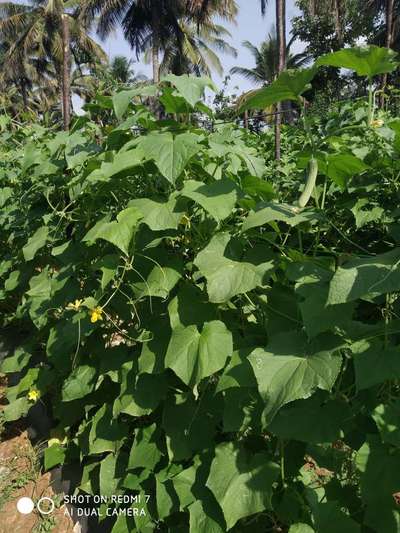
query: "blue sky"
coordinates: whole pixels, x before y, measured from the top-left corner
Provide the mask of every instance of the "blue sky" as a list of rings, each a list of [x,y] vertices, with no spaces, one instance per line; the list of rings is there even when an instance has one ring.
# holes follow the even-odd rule
[[[261,17],[260,0],[237,0],[239,8],[239,13],[236,25],[223,23],[226,28],[230,31],[232,37],[229,41],[231,45],[237,49],[238,55],[236,59],[228,55],[221,55],[220,59],[224,67],[225,74],[229,73],[230,68],[236,65],[247,67],[254,67],[254,61],[250,53],[241,46],[242,41],[247,40],[258,46],[266,37],[271,27],[275,21],[275,2],[270,0],[265,17]],[[124,55],[136,58],[119,30],[115,35],[109,37],[102,45],[110,57],[117,55]],[[229,86],[230,91],[233,91],[235,87],[239,87],[240,92],[247,90],[254,87],[251,83],[239,76],[233,76]],[[295,5],[295,0],[287,0],[287,25],[288,36],[291,30],[290,21],[294,16],[299,14],[299,11]],[[139,61],[134,66],[135,71],[141,72],[151,78],[151,66]],[[214,72],[212,78],[219,87],[223,80]],[[302,47],[301,43],[295,43],[294,48],[295,52],[300,51]]]

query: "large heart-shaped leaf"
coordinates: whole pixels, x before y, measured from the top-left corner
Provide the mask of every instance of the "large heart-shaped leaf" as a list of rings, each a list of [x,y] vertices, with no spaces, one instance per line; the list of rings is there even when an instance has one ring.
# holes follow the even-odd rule
[[[265,422],[269,423],[282,406],[297,399],[306,399],[318,388],[325,390],[331,390],[335,382],[341,367],[342,358],[338,350],[344,344],[341,340],[329,334],[319,337],[310,343],[304,333],[298,332],[284,333],[273,336],[266,348],[257,348],[250,354],[249,359],[255,374],[259,391],[265,403],[264,418]]]
[[[117,220],[110,222],[108,217],[99,221],[84,237],[82,241],[89,242],[93,242],[99,239],[105,240],[115,245],[126,254],[128,255],[130,243],[138,223],[142,217],[141,211],[134,207],[130,207],[120,212],[117,216]]]
[[[191,107],[194,107],[203,97],[205,88],[208,88],[216,92],[217,88],[210,78],[206,77],[197,77],[186,75],[177,76],[173,74],[169,74],[162,79],[162,81],[166,81],[175,86],[180,96],[182,96]]]
[[[269,456],[265,453],[249,454],[243,450],[239,449],[232,443],[224,443],[217,446],[215,450],[215,457],[210,468],[210,473],[206,485],[213,493],[223,512],[227,526],[227,530],[231,529],[239,519],[264,511],[271,508],[272,485],[280,473],[278,465],[270,460]]]
[[[118,120],[122,119],[131,101],[135,96],[150,97],[157,95],[157,87],[154,85],[149,85],[151,86],[142,87],[129,90],[121,91],[115,94],[112,99],[114,110]]]
[[[232,212],[237,200],[237,189],[234,183],[228,179],[222,179],[208,185],[192,180],[186,181],[181,194],[191,199],[203,207],[218,223],[228,217]]]
[[[173,184],[186,166],[188,162],[199,150],[199,136],[189,132],[178,135],[174,137],[171,132],[165,133],[152,133],[142,139],[140,145],[148,159],[153,159],[158,168],[164,177]]]
[[[223,367],[227,359],[232,353],[232,338],[231,334],[222,321],[213,321],[205,324],[200,335],[196,326],[178,327],[173,331],[166,355],[165,364],[170,368],[188,385],[193,385],[198,383],[205,377],[212,375]]]
[[[317,66],[330,66],[349,69],[354,71],[360,76],[365,76],[371,78],[379,74],[388,73],[392,72],[398,67],[397,54],[391,49],[379,47],[371,44],[370,46],[358,47],[340,50],[323,56],[316,61]]]
[[[328,300],[327,304],[338,304],[356,300],[361,297],[369,295],[376,295],[383,294],[400,290],[400,248],[397,248],[387,253],[363,259],[356,259],[348,262],[342,267],[338,268],[331,281],[330,286]]]
[[[231,236],[227,233],[220,233],[215,235],[207,247],[198,254],[194,262],[204,276],[207,280],[207,289],[210,301],[216,303],[221,303],[227,301],[234,296],[248,292],[258,286],[262,286],[265,282],[265,275],[273,269],[273,261],[256,264],[246,261],[235,260],[225,255]]]
[[[311,68],[296,70],[288,70],[284,72],[269,86],[251,94],[245,101],[241,107],[241,111],[248,109],[264,109],[279,102],[290,100],[296,101],[310,86],[310,83],[318,70],[314,67]]]

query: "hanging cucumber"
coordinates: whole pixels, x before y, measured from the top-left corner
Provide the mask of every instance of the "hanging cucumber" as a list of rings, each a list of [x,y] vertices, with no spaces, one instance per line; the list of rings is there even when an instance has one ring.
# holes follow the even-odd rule
[[[298,201],[298,205],[302,208],[306,206],[309,201],[315,186],[318,173],[318,160],[312,157],[309,163],[309,172],[306,185]]]

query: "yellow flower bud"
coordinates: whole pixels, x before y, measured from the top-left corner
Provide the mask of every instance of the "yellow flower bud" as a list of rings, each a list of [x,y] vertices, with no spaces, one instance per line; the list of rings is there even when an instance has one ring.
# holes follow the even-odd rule
[[[102,320],[102,316],[103,310],[101,307],[96,307],[90,311],[90,317],[91,323],[95,323],[99,320]]]
[[[28,400],[31,401],[35,402],[39,399],[40,395],[39,391],[35,389],[31,389],[28,393]]]

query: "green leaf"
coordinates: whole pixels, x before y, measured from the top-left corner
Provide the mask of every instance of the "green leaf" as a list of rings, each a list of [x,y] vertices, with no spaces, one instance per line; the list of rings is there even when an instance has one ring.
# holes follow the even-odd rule
[[[197,77],[186,75],[177,76],[173,74],[163,77],[161,81],[166,81],[171,83],[175,86],[179,93],[192,108],[203,98],[205,88],[208,88],[216,92],[217,88],[210,78],[206,77]]]
[[[218,520],[218,509],[214,509],[215,503],[214,502],[197,500],[189,506],[189,533],[224,533],[224,528],[220,524]],[[214,506],[212,506],[213,502]]]
[[[316,527],[316,531],[319,533],[336,533],[340,530],[340,533],[360,533],[361,529],[360,525],[342,511],[338,502],[334,501],[330,501],[325,503],[319,503],[314,512]]]
[[[366,389],[378,384],[383,383],[388,380],[395,380],[400,378],[400,350],[396,348],[385,349],[381,346],[374,343],[369,343],[364,340],[350,347],[354,355],[355,378],[357,390],[361,390]]]
[[[357,228],[360,228],[372,222],[376,222],[379,223],[382,219],[386,211],[381,207],[371,202],[366,198],[359,198],[355,203],[351,209],[355,219]],[[368,206],[367,210],[363,208]]]
[[[196,326],[180,327],[173,330],[171,338],[166,355],[165,365],[173,370],[178,377],[186,384],[192,386],[198,383],[205,377],[212,375],[223,367],[227,359],[232,353],[232,338],[231,334],[223,323],[219,321],[213,321],[204,324],[201,334],[198,331]]]
[[[162,175],[170,182],[174,184],[177,179],[185,168],[189,161],[199,150],[199,144],[200,137],[195,134],[187,132],[174,136],[170,133],[157,133],[153,132],[141,139],[140,146],[148,159],[153,159]]]
[[[46,471],[51,470],[54,466],[59,465],[64,463],[66,452],[65,448],[57,444],[53,444],[53,445],[45,449],[44,454],[44,466]]]
[[[328,296],[329,287],[326,285],[319,285],[312,283],[307,296],[303,302],[299,303],[304,325],[308,335],[314,337],[321,333],[332,329],[332,327],[341,327],[345,326],[351,321],[355,306],[353,302],[346,303],[335,305],[326,305]]]
[[[275,191],[271,183],[260,178],[256,176],[249,175],[242,178],[241,184],[243,191],[250,196],[259,197],[263,200],[267,201],[273,199],[276,195]]]
[[[208,212],[218,223],[231,215],[237,200],[237,189],[234,183],[228,179],[223,179],[214,182],[208,185],[192,180],[185,181],[184,187],[181,192],[182,195],[191,199],[198,204],[202,206],[204,210]]]
[[[156,424],[153,424],[144,428],[139,428],[135,430],[135,436],[129,456],[128,469],[142,468],[146,468],[153,471],[160,460],[162,455],[159,447],[157,441],[160,432],[157,428]]]
[[[290,100],[297,101],[303,92],[304,92],[310,87],[310,83],[318,70],[314,67],[306,69],[290,70],[285,71],[271,84],[265,88],[256,91],[249,96],[241,107],[240,112],[249,109],[265,109],[279,102]]]
[[[147,225],[152,231],[160,231],[168,229],[177,229],[180,221],[185,210],[178,208],[176,197],[173,193],[167,201],[168,202],[152,200],[148,198],[142,198],[131,200],[128,205],[131,206],[136,207],[143,215],[141,222]]]
[[[168,306],[169,318],[172,329],[182,326],[197,325],[200,329],[205,322],[209,322],[217,318],[216,307],[209,303],[206,295],[192,284],[181,284],[176,297],[172,299]]]
[[[364,259],[357,259],[349,261],[343,266],[338,268],[330,283],[328,300],[327,304],[338,304],[359,299],[363,297],[378,295],[400,290],[400,247],[389,252]]]
[[[291,525],[288,533],[315,533],[315,531],[312,527],[307,524],[303,523],[297,523]]]
[[[400,414],[400,401],[398,400],[393,403],[386,405],[380,404],[373,410],[372,416],[381,434],[382,442],[400,447],[400,430],[399,426]]]
[[[10,422],[15,421],[19,419],[27,414],[32,404],[28,400],[25,396],[14,400],[8,405],[4,406],[3,413],[4,419],[6,422]]]
[[[168,261],[167,257],[168,264],[159,265],[155,265],[147,277],[145,281],[136,282],[131,284],[131,285],[138,297],[146,296],[153,297],[167,298],[170,292],[176,285],[183,275],[183,265],[180,263],[179,258],[172,258]]]
[[[136,96],[155,96],[158,90],[155,85],[149,85],[151,86],[142,87],[129,90],[121,91],[115,94],[112,99],[114,110],[118,120],[122,119],[132,99]]]
[[[140,148],[135,149],[117,153],[112,162],[103,162],[100,168],[93,171],[87,178],[88,181],[92,183],[109,181],[113,177],[120,173],[133,168],[142,164],[146,156]]]
[[[362,500],[365,506],[363,523],[375,531],[385,533],[398,533],[400,525],[400,516],[398,510],[398,505],[394,497],[399,492],[400,480],[400,457],[398,453],[394,453],[391,447],[381,444],[378,439],[372,437],[369,442],[364,443],[357,453],[356,460],[357,467],[361,474],[360,484]]]
[[[86,242],[94,243],[97,239],[103,239],[115,245],[127,255],[129,255],[129,246],[142,215],[138,209],[134,207],[130,207],[120,212],[117,216],[117,220],[109,222],[107,218],[100,220],[85,236],[82,240]]]
[[[211,387],[209,387],[196,402],[192,394],[188,393],[177,395],[169,395],[163,405],[163,414],[162,425],[165,431],[168,454],[170,461],[180,461],[191,458],[196,451],[203,451],[210,448],[214,445],[213,440],[215,436],[217,420],[214,413],[220,406],[219,402],[215,401]]]
[[[232,388],[254,388],[258,386],[254,376],[254,373],[248,359],[248,355],[252,351],[250,347],[245,349],[234,351],[230,360],[219,380],[216,390],[216,393]]]
[[[100,259],[93,267],[93,268],[102,272],[101,287],[103,291],[107,286],[116,276],[118,272],[118,268],[120,263],[120,257],[115,254],[107,254]]]
[[[25,261],[29,261],[33,259],[37,251],[43,247],[44,247],[47,241],[49,231],[47,226],[42,226],[34,233],[32,237],[30,237],[28,241],[22,250],[24,257]]]
[[[45,267],[38,275],[32,277],[29,282],[30,289],[26,293],[26,295],[31,297],[45,300],[50,298],[52,290],[52,280],[50,279],[49,268]]]
[[[309,399],[296,402],[296,404],[281,409],[270,424],[269,429],[272,433],[285,440],[297,440],[316,444],[334,442],[343,437],[342,428],[346,419],[350,414],[347,405],[338,401],[328,401],[326,404],[324,400],[320,395],[316,394]]]
[[[100,492],[102,495],[110,497],[116,493],[118,482],[119,481],[116,475],[116,457],[113,453],[109,453],[101,462],[100,465],[99,482],[100,488]]]
[[[93,417],[89,435],[89,454],[100,454],[106,452],[111,452],[115,453],[121,447],[123,439],[125,438],[128,432],[128,427],[122,424],[113,416],[112,407],[111,405],[104,404],[96,413]]]
[[[254,264],[249,262],[232,260],[226,256],[227,249],[231,238],[229,233],[223,232],[215,235],[205,249],[200,252],[195,258],[194,263],[198,268],[207,281],[207,291],[211,302],[216,303],[226,302],[234,296],[248,292],[259,286],[265,285],[267,278],[267,274],[272,271],[274,266],[273,261],[264,262],[259,264]]]
[[[83,365],[75,368],[70,375],[64,382],[62,388],[62,400],[66,402],[82,398],[94,390],[95,383],[95,379],[97,375],[97,370],[93,367],[87,365]]]
[[[155,410],[161,401],[165,397],[167,389],[166,376],[163,374],[141,374],[136,380],[132,380],[132,372],[128,372],[122,379],[121,390],[121,394],[115,401],[113,411],[115,416],[121,412],[133,416],[142,416],[150,413]]]
[[[263,511],[271,509],[272,486],[279,473],[279,468],[277,464],[271,461],[268,455],[264,453],[248,454],[243,450],[238,448],[232,443],[224,443],[217,446],[215,450],[215,458],[212,463],[206,485],[213,493],[224,514],[228,530],[232,528],[240,519]]]
[[[317,66],[329,66],[349,69],[354,71],[360,76],[364,76],[371,78],[379,74],[389,73],[395,70],[399,64],[396,60],[397,54],[392,50],[372,45],[357,47],[340,50],[323,56],[318,59],[316,63]]]
[[[329,154],[327,157],[327,165],[326,174],[340,187],[344,189],[349,178],[362,173],[369,168],[362,160],[350,154],[340,153],[342,154]]]
[[[8,373],[19,372],[25,368],[29,362],[32,356],[32,354],[28,352],[23,347],[19,347],[15,349],[15,350],[12,356],[8,356],[3,360],[0,368],[2,373]]]
[[[295,400],[309,398],[317,388],[328,391],[332,389],[341,368],[342,358],[338,350],[344,343],[336,337],[328,335],[322,335],[310,343],[304,333],[296,332],[285,332],[272,337],[266,349],[260,348],[255,349],[249,357],[250,362],[257,380],[259,392],[265,403],[264,418],[266,423],[270,423],[275,415],[283,405]]]
[[[9,187],[4,187],[0,189],[0,207],[3,207],[7,201],[13,194],[13,190]]]
[[[319,220],[321,218],[315,210],[311,209],[301,210],[300,208],[286,204],[281,204],[268,202],[258,204],[256,211],[252,211],[245,220],[242,227],[242,231],[247,231],[252,228],[262,226],[269,223],[277,221],[282,221],[293,227],[304,222],[311,222]]]

